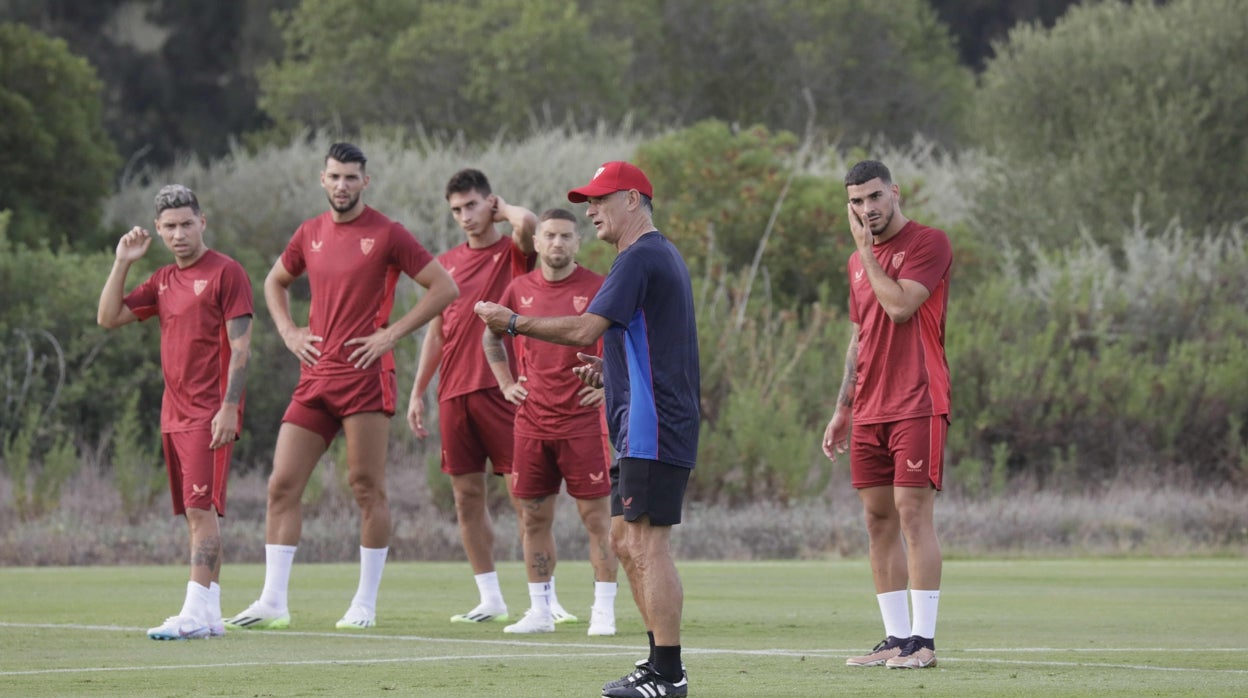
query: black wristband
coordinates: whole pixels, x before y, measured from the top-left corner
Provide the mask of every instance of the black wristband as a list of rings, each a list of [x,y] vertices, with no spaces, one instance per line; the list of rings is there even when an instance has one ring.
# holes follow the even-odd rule
[[[513,337],[517,336],[516,325],[517,320],[519,316],[515,313],[513,313],[509,321],[506,331],[509,336]]]

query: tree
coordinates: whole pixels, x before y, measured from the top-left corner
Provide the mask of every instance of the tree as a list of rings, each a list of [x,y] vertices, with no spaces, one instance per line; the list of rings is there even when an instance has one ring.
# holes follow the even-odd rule
[[[777,307],[803,306],[819,299],[823,290],[840,305],[848,294],[843,268],[853,246],[849,235],[832,233],[843,225],[846,198],[843,185],[835,180],[817,177],[804,171],[808,164],[800,160],[800,140],[790,132],[772,133],[760,126],[736,131],[722,121],[706,121],[646,143],[639,148],[635,161],[649,174],[658,194],[654,222],[679,247],[694,275],[733,275],[751,268],[764,236],[767,240],[758,263],[758,276],[747,292],[773,300]]]
[[[828,2],[824,0],[650,0],[622,5],[599,1],[625,17],[615,27],[629,35],[634,50],[628,76],[635,104],[655,124],[687,125],[714,117],[743,127],[759,123],[770,129],[804,133],[809,111],[807,93],[815,109],[815,124],[820,130],[853,144],[881,135],[895,142],[908,142],[917,132],[945,145],[959,139],[961,114],[972,88],[971,72],[959,66],[952,38],[925,0],[879,0],[875,2]]]
[[[634,122],[652,131],[713,118],[744,126],[758,123],[776,130],[804,131],[812,98],[820,129],[854,141],[878,135],[907,142],[917,130],[944,144],[957,140],[961,110],[972,88],[970,72],[958,66],[951,37],[924,0],[883,0],[873,3],[829,3],[822,0],[646,0],[623,4],[601,0],[510,0],[354,2],[347,0],[307,0],[279,20],[287,49],[284,58],[261,72],[262,107],[275,118],[299,126],[332,126],[351,133],[365,126],[413,127],[483,139],[550,121],[584,127],[603,121],[615,124],[631,112]]]
[[[472,139],[491,138],[501,131],[524,132],[535,122],[568,120],[585,126],[607,114],[617,114],[623,109],[623,95],[606,89],[588,96],[578,85],[613,85],[622,71],[617,50],[590,31],[590,19],[562,0],[479,0],[468,2],[306,0],[296,9],[279,15],[279,25],[286,44],[285,57],[260,71],[261,106],[278,121],[355,133],[368,126],[419,128],[434,132],[464,134]]]
[[[1015,240],[1021,232],[1050,246],[1066,246],[1082,233],[1102,242],[1114,242],[1138,218],[1161,225],[1177,215],[1189,229],[1232,222],[1248,215],[1248,120],[1248,74],[1242,68],[1248,64],[1248,15],[1236,0],[1182,0],[1167,4],[1106,2],[1074,8],[1049,31],[1035,24],[1015,28],[986,69],[973,111],[973,132],[999,159],[979,197],[978,214],[984,228]]]
[[[941,19],[946,23],[957,40],[960,59],[962,64],[981,72],[992,53],[992,44],[1005,38],[1009,30],[1018,23],[1038,21],[1049,28],[1076,0],[929,0]]]
[[[0,0],[0,21],[20,22],[48,35],[63,39],[95,67],[105,88],[102,92],[104,125],[126,162],[123,176],[147,166],[164,167],[181,157],[217,157],[227,152],[231,140],[245,132],[270,125],[258,106],[255,68],[280,53],[281,45],[270,18],[273,10],[293,6],[298,0],[236,0],[210,4],[191,0]]]
[[[8,236],[11,240],[29,245],[65,240],[89,246],[98,241],[99,203],[111,190],[111,176],[120,159],[103,128],[100,97],[101,84],[86,60],[72,54],[63,40],[54,39],[21,25],[0,23],[0,124],[0,151],[6,154],[0,161],[0,210],[9,209],[14,213]]]

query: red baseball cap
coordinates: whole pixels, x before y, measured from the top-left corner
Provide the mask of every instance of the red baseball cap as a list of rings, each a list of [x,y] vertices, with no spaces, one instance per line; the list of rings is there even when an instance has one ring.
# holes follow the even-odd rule
[[[571,203],[583,203],[590,197],[604,196],[619,191],[635,189],[648,197],[652,197],[652,185],[644,173],[636,166],[624,161],[613,161],[604,164],[596,171],[589,184],[569,191],[567,197]]]

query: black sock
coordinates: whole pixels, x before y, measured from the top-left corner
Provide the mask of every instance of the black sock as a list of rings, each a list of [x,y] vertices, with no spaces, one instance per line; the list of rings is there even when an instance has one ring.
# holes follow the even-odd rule
[[[655,660],[655,641],[653,631],[647,631],[649,646],[649,652],[648,661],[653,667]]]
[[[674,646],[655,646],[654,651],[654,658],[652,665],[654,671],[667,681],[674,683],[679,682],[683,674],[681,666],[681,645]]]

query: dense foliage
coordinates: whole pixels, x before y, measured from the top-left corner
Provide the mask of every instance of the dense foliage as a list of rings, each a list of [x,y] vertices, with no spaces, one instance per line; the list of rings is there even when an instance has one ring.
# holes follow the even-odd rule
[[[1242,280],[1248,272],[1248,237],[1240,227],[1202,235],[1173,225],[1158,235],[1139,228],[1106,245],[1088,242],[1051,254],[1034,247],[1007,258],[999,275],[975,288],[971,299],[955,291],[948,336],[956,413],[949,444],[957,480],[971,488],[1000,487],[1019,475],[1041,484],[1084,487],[1122,475],[1185,479],[1192,476],[1208,483],[1248,480],[1248,321],[1243,311],[1248,299]]]
[[[992,39],[1001,39],[1016,22],[1038,19],[1049,25],[1074,0],[927,0],[949,30],[933,25],[922,3],[802,2],[706,2],[651,0],[613,5],[578,37],[565,34],[578,23],[560,19],[535,41],[501,47],[496,37],[468,36],[463,44],[492,58],[540,67],[514,84],[523,89],[542,75],[564,75],[565,66],[549,65],[548,57],[567,54],[554,41],[584,44],[588,35],[597,46],[615,49],[613,36],[630,34],[644,50],[629,75],[656,92],[647,105],[669,102],[662,113],[645,111],[646,118],[665,125],[677,119],[687,125],[708,117],[766,123],[769,128],[799,131],[806,115],[800,88],[827,89],[828,100],[818,105],[826,123],[851,140],[859,136],[844,126],[844,116],[875,107],[860,98],[851,102],[842,97],[843,88],[823,78],[809,53],[852,51],[839,59],[852,60],[868,41],[887,51],[902,43],[917,52],[919,72],[927,62],[944,72],[951,32],[964,65],[980,71]],[[215,3],[179,0],[0,0],[0,22],[18,22],[64,40],[97,68],[105,88],[102,94],[106,130],[131,171],[140,166],[168,167],[182,157],[214,159],[227,153],[232,142],[269,129],[272,123],[258,103],[257,67],[294,56],[297,49],[276,28],[272,15],[301,6],[300,0],[237,0]],[[950,116],[939,103],[957,109],[961,96],[948,100],[931,85],[903,80],[899,85],[914,99],[928,99],[917,111],[874,121],[865,132],[873,134],[883,129],[899,140],[909,140],[907,125],[913,117],[935,125]],[[522,112],[561,121],[569,99],[585,100],[587,90],[566,82],[564,95]],[[834,25],[846,27],[839,40],[804,41],[821,29],[819,21],[805,21],[810,10],[838,16]],[[331,34],[325,40],[346,50],[388,33],[388,28],[373,26],[353,34]],[[376,71],[388,70],[384,60],[331,84],[325,74],[308,74],[309,81],[347,90]],[[778,75],[745,93],[737,89],[735,70],[754,76],[766,66],[774,66]],[[603,2],[561,3],[571,14],[587,16]],[[531,10],[520,8],[525,17],[547,17],[547,2]],[[489,4],[466,3],[472,15],[491,15]],[[502,32],[510,37],[533,38],[533,28]],[[777,7],[793,12],[795,19],[785,25]],[[362,109],[391,95],[370,94]],[[762,120],[759,108],[788,121]],[[432,71],[452,75],[451,66],[443,62]],[[949,122],[938,132],[923,126],[925,132],[944,138]],[[926,26],[939,32],[930,42],[921,29]],[[468,15],[463,20],[474,27],[485,20]],[[448,112],[458,108],[444,103],[430,110]],[[445,55],[458,60],[462,52],[454,49]],[[887,90],[874,92],[873,97],[894,96]],[[341,18],[343,28],[349,26],[350,13]],[[804,37],[803,42],[788,42],[788,36]],[[428,37],[441,46],[442,34]]]
[[[112,175],[119,161],[114,147],[104,131],[101,112],[100,83],[91,64],[71,53],[66,43],[17,24],[0,24],[0,141],[0,183],[0,209],[14,212],[8,234],[10,239],[30,246],[67,240],[87,244],[94,242],[99,218],[99,201],[110,192]]]
[[[1137,222],[1165,222],[1176,216],[1189,228],[1230,223],[1248,216],[1248,110],[1248,42],[1248,14],[1236,0],[1178,0],[1167,4],[1106,2],[1073,7],[1050,31],[1031,24],[1014,29],[989,63],[974,103],[972,131],[1001,158],[986,180],[978,216],[983,228],[1005,239],[1032,239],[1050,247],[1071,244],[1082,232],[1109,243]]]
[[[730,0],[708,3],[692,0],[647,0],[623,5],[605,0],[583,0],[576,4],[555,0],[397,0],[389,2],[306,0],[278,21],[287,50],[281,59],[260,72],[261,106],[279,122],[318,128],[397,127],[478,139],[527,133],[533,125],[570,124],[582,129],[604,119],[616,123],[628,115],[646,130],[685,125],[709,118],[801,132],[813,108],[817,128],[854,141],[879,133],[902,141],[917,132],[952,143],[972,85],[970,72],[958,65],[950,35],[923,0],[893,0],[871,3],[829,3],[822,0]]]

